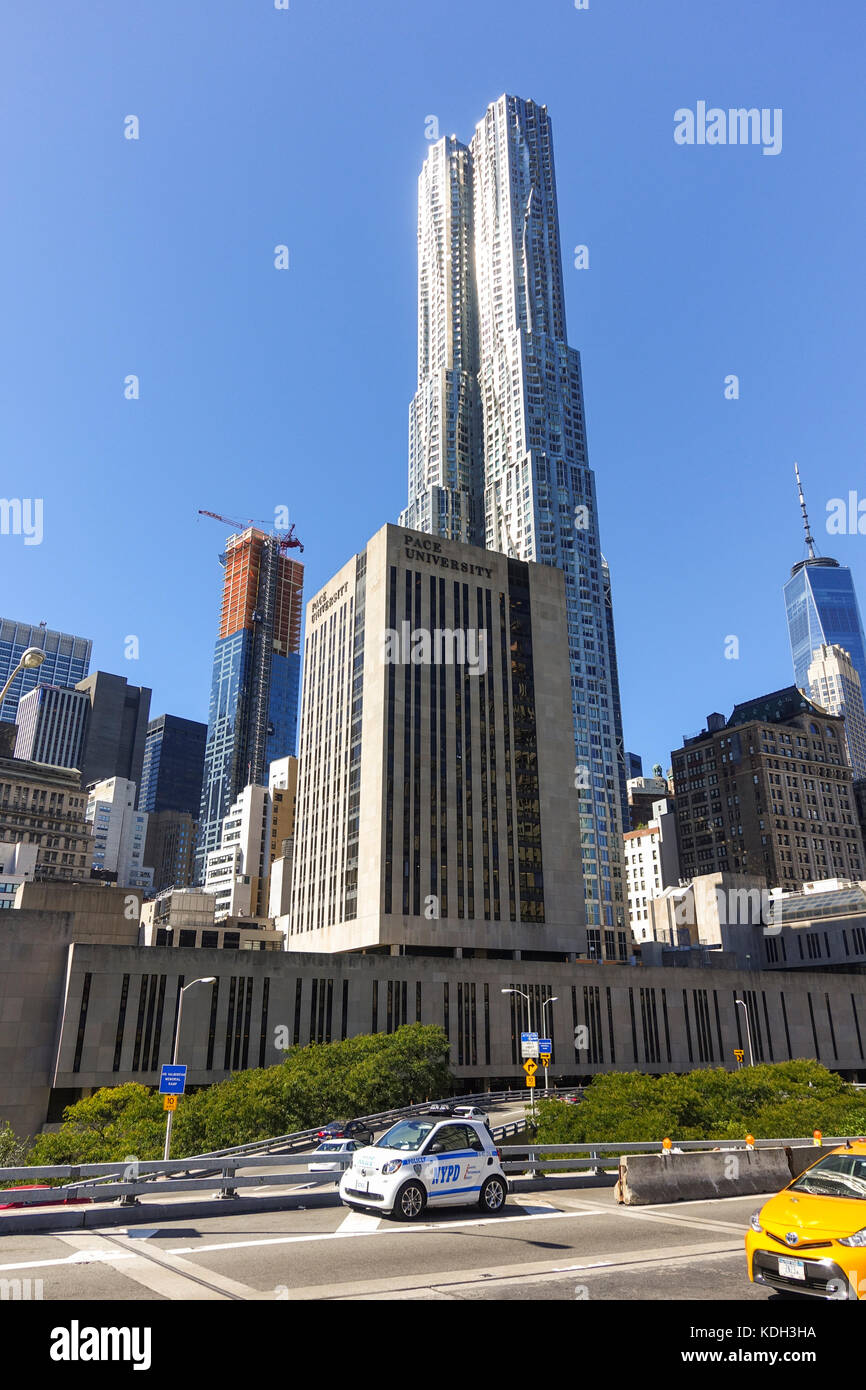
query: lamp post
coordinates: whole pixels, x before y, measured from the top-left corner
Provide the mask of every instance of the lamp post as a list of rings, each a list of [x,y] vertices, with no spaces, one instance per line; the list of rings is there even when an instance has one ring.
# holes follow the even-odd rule
[[[754,1066],[754,1060],[750,1022],[746,1003],[740,999],[735,999],[735,1004],[743,1008],[745,1016],[750,1060],[750,1066]]]
[[[501,988],[502,994],[514,994],[519,995],[527,1001],[527,1006],[529,1030],[530,1033],[534,1031],[532,1027],[532,1001],[530,995],[522,991],[515,988]],[[535,1106],[534,1087],[532,1091],[530,1104],[534,1116]]]
[[[195,980],[182,987],[179,994],[178,1009],[178,1014],[175,1032],[172,1060],[174,1066],[177,1062],[178,1049],[183,1007],[183,997],[186,991],[198,984],[206,984],[215,982],[216,977],[204,977]],[[170,1157],[170,1149],[173,1111],[168,1109],[167,1114],[165,1143],[164,1148],[164,1158],[166,1162]]]
[[[41,666],[45,659],[45,653],[42,649],[35,647],[28,647],[23,653],[15,669],[11,672],[0,693],[0,704],[1,706],[13,681],[22,670],[34,670]]]
[[[544,1009],[558,999],[558,996],[553,996],[542,1002],[541,1006],[542,1024],[543,1029]],[[549,1065],[544,1067],[545,1085],[544,1090],[548,1091],[548,1085]]]

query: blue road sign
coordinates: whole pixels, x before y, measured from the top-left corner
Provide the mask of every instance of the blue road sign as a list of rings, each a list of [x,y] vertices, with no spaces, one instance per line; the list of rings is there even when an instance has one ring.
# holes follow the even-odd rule
[[[552,1054],[552,1044],[550,1039],[539,1039],[539,1051],[540,1055],[548,1055]]]
[[[538,1042],[538,1032],[521,1032],[521,1042]]]
[[[166,1095],[184,1095],[187,1069],[186,1064],[163,1064],[161,1071],[159,1093]]]

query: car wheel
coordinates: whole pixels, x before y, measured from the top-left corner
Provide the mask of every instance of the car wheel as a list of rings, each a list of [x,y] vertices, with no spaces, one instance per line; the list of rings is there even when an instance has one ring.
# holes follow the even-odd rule
[[[405,1184],[397,1193],[394,1202],[392,1213],[397,1219],[410,1221],[418,1218],[423,1212],[426,1205],[426,1192],[420,1183],[412,1181]]]
[[[490,1214],[497,1214],[504,1210],[507,1192],[506,1186],[503,1180],[496,1175],[486,1180],[482,1186],[479,1198],[479,1205],[482,1210]]]

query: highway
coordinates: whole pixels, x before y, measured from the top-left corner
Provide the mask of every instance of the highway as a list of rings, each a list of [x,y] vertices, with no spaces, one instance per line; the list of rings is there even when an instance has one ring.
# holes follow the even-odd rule
[[[52,1234],[6,1235],[0,1243],[0,1280],[41,1280],[38,1293],[44,1300],[191,1300],[214,1301],[307,1300],[613,1300],[776,1301],[777,1295],[748,1283],[742,1239],[751,1212],[765,1199],[753,1196],[640,1208],[617,1206],[609,1178],[583,1179],[545,1190],[522,1191],[519,1179],[501,1217],[483,1216],[472,1209],[438,1211],[420,1224],[406,1224],[345,1209],[330,1189],[300,1194],[293,1210],[161,1221],[158,1228],[135,1226]]]

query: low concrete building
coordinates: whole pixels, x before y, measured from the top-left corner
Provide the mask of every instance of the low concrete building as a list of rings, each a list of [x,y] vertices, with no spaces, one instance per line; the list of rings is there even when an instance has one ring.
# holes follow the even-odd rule
[[[285,935],[268,920],[231,916],[215,920],[216,902],[213,894],[202,890],[168,891],[143,905],[141,916],[141,944],[146,946],[254,950],[283,950]]]
[[[734,1050],[747,1047],[740,998],[747,1004],[756,1062],[815,1057],[849,1079],[866,1080],[866,1007],[860,974],[803,970],[758,971],[705,967],[697,972],[608,964],[431,957],[143,947],[131,943],[138,924],[125,916],[130,907],[121,889],[73,887],[66,896],[76,909],[51,911],[50,885],[25,885],[40,906],[0,915],[0,1114],[22,1135],[61,1118],[62,1107],[98,1088],[133,1081],[156,1087],[161,1065],[170,1059],[180,986],[198,977],[215,976],[215,984],[191,991],[185,1003],[179,1059],[189,1066],[189,1085],[209,1085],[239,1070],[278,1063],[282,1047],[383,1032],[417,1021],[442,1027],[450,1041],[451,1066],[461,1088],[494,1089],[521,1082],[520,1034],[530,1022],[525,999],[507,989],[528,994],[535,1027],[545,1000],[544,1031],[553,1041],[552,1082],[573,1084],[612,1069],[655,1073],[735,1065]]]

